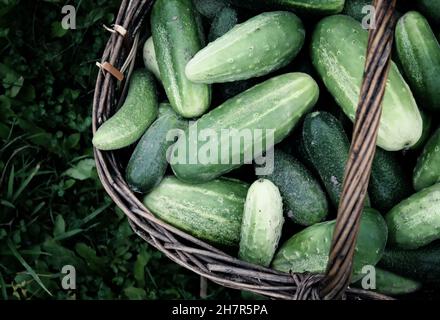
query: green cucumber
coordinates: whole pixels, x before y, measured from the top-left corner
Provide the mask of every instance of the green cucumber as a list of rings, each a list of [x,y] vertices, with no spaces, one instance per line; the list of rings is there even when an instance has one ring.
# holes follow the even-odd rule
[[[210,42],[214,41],[218,38],[222,36],[232,29],[238,22],[238,17],[237,12],[233,8],[225,7],[216,16],[212,22],[208,38]]]
[[[410,148],[413,150],[417,150],[423,147],[429,138],[431,133],[432,126],[433,124],[432,117],[425,112],[426,111],[421,110],[421,114],[423,123],[423,130],[422,135],[418,142],[412,147]]]
[[[150,210],[159,218],[173,226],[192,235],[197,238],[203,240],[216,244],[228,246],[237,246],[239,243],[244,204],[249,186],[237,180],[227,179],[220,179],[197,185],[187,184],[171,176],[164,178],[160,184],[149,194],[143,200],[144,205]]]
[[[371,199],[372,206],[376,209],[383,213],[387,212],[401,201],[411,195],[412,191],[411,179],[406,173],[405,169],[402,165],[395,153],[385,151],[379,148],[377,148],[374,160],[373,159],[372,169],[368,191]]]
[[[154,46],[153,38],[151,37],[146,40],[146,41],[143,47],[143,59],[145,67],[156,76],[156,77],[159,81],[161,79],[160,74],[159,66],[158,66],[156,54]]]
[[[317,15],[327,15],[339,13],[343,10],[344,6],[344,0],[261,0],[257,1],[253,0],[231,0],[235,5],[240,6],[247,8],[253,9],[257,8],[262,9],[281,9],[292,10],[299,13]]]
[[[440,45],[435,36],[426,19],[418,12],[412,11],[407,13],[402,17],[398,21],[395,35],[397,52],[407,79],[421,107],[433,111],[440,111],[440,80],[439,76],[440,72]]]
[[[282,198],[278,189],[270,180],[260,179],[251,185],[248,191],[245,204],[244,209],[239,248],[239,258],[245,261],[268,267],[270,264],[277,248],[281,235],[283,224],[284,223]]]
[[[418,192],[400,203],[396,206],[386,215],[386,219],[389,230],[389,240],[390,244],[403,249],[416,249],[426,245],[435,240],[440,239],[440,183]]]
[[[266,12],[254,17],[243,23],[238,25],[197,53],[186,66],[186,76],[192,81],[198,83],[217,83],[237,81],[265,75],[290,63],[299,52],[304,42],[305,36],[305,31],[301,21],[294,13],[279,11],[277,12]]]
[[[298,73],[288,73],[268,80],[227,101],[207,114],[191,125],[184,135],[175,145],[172,160],[172,169],[178,178],[186,182],[198,183],[214,179],[246,163],[251,163],[252,159],[258,157],[264,152],[287,137],[301,117],[313,107],[318,99],[319,89],[315,81],[309,75]],[[206,135],[208,141],[200,144],[198,135]]]
[[[384,254],[379,264],[380,267],[427,284],[440,284],[440,243],[437,243],[415,250],[387,249]]]
[[[419,10],[429,18],[431,19],[433,23],[439,25],[440,23],[440,0],[416,0],[417,5]]]
[[[296,234],[283,244],[278,252],[275,256],[272,266],[276,270],[284,272],[301,273],[307,272],[314,273],[324,273],[328,262],[328,257],[332,240],[333,232],[335,225],[335,221],[330,221],[313,225]],[[363,267],[367,265],[375,265],[381,259],[387,240],[387,227],[383,218],[379,213],[371,209],[366,209],[361,218],[360,228],[355,251],[353,263],[353,274],[357,276],[353,277],[353,281],[357,281],[362,274],[361,273]]]
[[[285,206],[285,212],[287,212],[287,216],[300,225],[309,226],[324,220],[328,213],[328,204],[326,196],[319,183],[312,175],[307,168],[292,156],[279,150],[275,149],[274,158],[274,167],[272,173],[263,177],[274,183],[279,189],[283,198]]]
[[[354,121],[359,99],[361,85],[363,76],[368,38],[368,32],[362,28],[361,24],[351,17],[340,15],[335,15],[321,20],[316,26],[312,40],[312,61],[327,88],[348,117]],[[378,146],[388,151],[396,151],[411,147],[418,142],[421,136],[423,127],[422,119],[416,103],[410,90],[394,63],[392,63],[383,102],[383,109],[378,136]]]
[[[440,181],[440,127],[428,141],[422,153],[418,159],[417,164],[414,170],[413,178],[413,182],[414,188],[418,191],[430,186]]]
[[[173,110],[171,105],[167,102],[163,102],[159,104],[158,113],[158,117],[160,117],[166,114],[175,114],[174,110]]]
[[[199,13],[205,17],[209,19],[214,19],[216,16],[221,10],[229,5],[228,0],[193,0],[194,5]]]
[[[362,22],[362,21],[367,14],[366,12],[362,12],[364,7],[368,5],[372,5],[373,0],[345,0],[345,3],[344,8],[342,13],[346,15],[350,16],[360,22]]]
[[[407,278],[386,270],[376,267],[375,272],[376,277],[375,280],[375,288],[373,290],[382,294],[394,296],[398,295],[402,295],[412,293],[418,291],[421,287],[421,283],[417,281]],[[361,280],[354,285],[361,288]]]
[[[173,112],[170,112],[161,116],[150,126],[137,145],[128,163],[126,170],[126,181],[132,190],[141,193],[147,193],[159,184],[166,172],[168,166],[167,153],[171,147],[175,142],[169,135],[174,130],[183,130],[187,127],[188,123]]]
[[[137,141],[156,118],[158,113],[158,103],[156,93],[156,88],[153,76],[145,70],[136,70],[131,76],[128,93],[124,103],[120,109],[109,119],[100,126],[93,137],[93,144],[97,149],[104,150],[114,150],[126,147]]]
[[[151,19],[153,39],[162,82],[167,95],[170,102],[176,112],[184,117],[188,118],[197,117],[205,113],[209,108],[211,100],[211,90],[209,86],[204,84],[196,84],[187,79],[185,72],[185,68],[188,62],[193,56],[197,52],[202,48],[203,44],[201,23],[200,18],[193,5],[191,0],[157,0],[154,5],[152,12]]]
[[[303,126],[302,137],[303,146],[307,156],[318,173],[334,207],[338,207],[342,191],[345,168],[349,155],[350,143],[342,125],[334,116],[326,112],[315,112],[306,116]],[[370,205],[368,195],[365,204]]]

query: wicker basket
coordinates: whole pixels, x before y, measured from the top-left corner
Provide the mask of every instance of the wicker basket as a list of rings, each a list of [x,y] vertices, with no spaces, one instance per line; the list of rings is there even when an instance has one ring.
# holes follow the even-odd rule
[[[394,12],[396,0],[375,0],[377,27],[370,30],[364,78],[355,124],[349,160],[346,168],[342,199],[340,203],[326,274],[286,274],[241,261],[163,222],[150,213],[128,187],[124,179],[119,159],[123,157],[123,153],[94,151],[99,177],[106,191],[127,216],[130,224],[136,234],[180,265],[214,282],[226,287],[250,291],[277,299],[392,299],[379,294],[349,287],[353,255],[358,232],[360,219],[374,155],[381,108],[389,66],[395,21]],[[112,29],[107,28],[112,34],[105,48],[101,62],[97,64],[101,69],[97,78],[93,106],[93,133],[118,107],[125,96],[127,80],[133,69],[139,38],[139,31],[154,0],[123,0],[114,25]]]

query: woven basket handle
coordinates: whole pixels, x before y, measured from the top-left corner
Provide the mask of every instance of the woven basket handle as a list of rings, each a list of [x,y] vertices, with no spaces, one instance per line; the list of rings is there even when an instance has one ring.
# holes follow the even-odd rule
[[[351,147],[345,171],[343,189],[327,267],[327,271],[322,283],[321,297],[325,299],[340,299],[350,283],[352,270],[352,262],[362,213],[370,176],[372,163],[375,153],[378,130],[382,109],[381,103],[384,95],[390,64],[395,22],[395,17],[394,13],[396,0],[374,0],[376,23],[376,28],[369,31],[368,47],[364,75],[356,117]]]

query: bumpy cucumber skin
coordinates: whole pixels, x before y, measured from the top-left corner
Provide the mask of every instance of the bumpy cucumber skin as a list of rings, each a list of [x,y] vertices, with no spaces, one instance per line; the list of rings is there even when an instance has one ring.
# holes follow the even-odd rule
[[[214,41],[218,38],[222,36],[232,29],[238,22],[238,17],[237,12],[233,8],[225,7],[216,16],[213,21],[210,30],[208,38],[210,42]]]
[[[167,153],[175,141],[167,141],[167,134],[172,130],[183,130],[187,127],[188,123],[176,114],[170,112],[158,118],[150,127],[143,136],[136,147],[128,163],[126,170],[126,181],[132,190],[141,193],[147,193],[159,184],[166,172],[168,166]]]
[[[258,8],[267,9],[272,9],[274,8],[290,10],[306,14],[321,15],[327,15],[339,13],[343,10],[345,0],[261,0],[257,1],[253,0],[232,0],[233,3],[238,6],[241,6],[252,9]]]
[[[403,201],[396,206],[386,215],[386,219],[389,230],[389,241],[391,245],[404,249],[416,249],[426,245],[435,240],[440,239],[440,183],[436,185],[426,188]]]
[[[274,157],[274,169],[272,174],[263,177],[273,182],[279,188],[285,204],[285,211],[288,217],[292,219],[295,223],[305,226],[309,226],[324,220],[328,213],[328,204],[326,196],[319,183],[313,176],[306,167],[293,157],[279,150],[275,150]]]
[[[413,191],[410,177],[406,174],[405,169],[401,164],[395,153],[388,152],[381,149],[377,148],[375,157],[373,161],[369,187],[368,191],[371,199],[372,206],[382,213],[386,213],[402,200],[410,196]]]
[[[122,107],[109,119],[100,126],[93,137],[93,144],[97,149],[104,150],[114,150],[126,147],[137,141],[142,136],[145,131],[157,117],[158,113],[158,104],[156,92],[156,88],[153,76],[147,70],[137,70],[132,75],[129,88],[126,99]]]
[[[418,142],[412,147],[411,146],[411,150],[417,150],[423,147],[429,138],[431,133],[431,131],[433,124],[432,117],[422,110],[421,111],[420,109],[423,123],[423,130],[422,135]]]
[[[417,0],[417,5],[420,11],[424,14],[429,17],[434,24],[440,24],[440,0]]]
[[[435,36],[426,19],[418,12],[412,11],[407,13],[402,17],[398,21],[395,35],[397,52],[406,76],[411,87],[419,103],[420,107],[433,111],[440,111],[440,80],[439,76],[440,72],[440,45]]]
[[[302,135],[303,146],[308,158],[312,163],[318,173],[334,207],[338,207],[342,191],[346,163],[348,159],[350,146],[349,140],[340,122],[332,115],[326,112],[315,112],[306,116],[304,121]],[[370,201],[367,195],[366,205],[370,207]]]
[[[220,179],[198,185],[187,184],[172,176],[168,176],[163,179],[159,186],[146,196],[143,201],[144,205],[150,210],[159,218],[173,226],[190,234],[199,239],[208,241],[214,244],[229,246],[237,246],[240,239],[241,225],[243,213],[243,209],[249,185],[236,180],[226,179]]]
[[[175,111],[173,110],[171,105],[167,102],[163,102],[159,104],[158,113],[158,118],[166,114],[175,114]]]
[[[275,256],[272,265],[273,269],[284,272],[301,273],[307,272],[314,273],[322,273],[326,270],[333,232],[335,225],[335,221],[329,221],[316,224],[307,228],[296,234],[283,244]],[[384,251],[387,239],[387,226],[382,216],[377,211],[370,209],[366,209],[362,215],[360,228],[355,251],[353,266],[353,281],[358,280],[360,273],[364,265],[375,265],[381,258]]]
[[[219,83],[237,81],[265,75],[286,65],[296,56],[304,43],[305,31],[300,19],[292,13],[279,11],[277,12],[266,12],[254,17],[243,23],[238,25],[197,53],[186,66],[186,76],[192,81],[198,83]]]
[[[248,262],[267,267],[269,266],[277,248],[281,235],[283,224],[284,223],[282,198],[278,189],[270,180],[260,179],[251,185],[248,191],[244,208],[239,249],[239,258]]]
[[[428,141],[422,153],[418,159],[416,166],[414,170],[413,178],[413,182],[414,188],[418,191],[430,186],[440,181],[440,127]]]
[[[190,126],[185,135],[175,144],[174,155],[178,160],[172,163],[172,168],[176,176],[183,181],[195,183],[210,181],[244,164],[244,155],[250,155],[254,146],[262,146],[263,152],[272,146],[266,144],[266,130],[274,130],[274,144],[278,143],[288,136],[301,117],[315,105],[319,95],[319,89],[315,81],[309,75],[298,73],[290,73],[275,77],[259,84],[231,99],[206,114]],[[179,161],[179,154],[183,150],[188,150],[195,147],[197,155],[203,154],[204,143],[199,143],[195,146],[196,140],[187,132],[196,127],[198,132],[208,130],[215,133],[218,139],[215,143],[218,156],[214,164],[207,164],[200,162],[196,157],[194,165],[190,160],[195,152],[186,152],[185,161]],[[254,133],[252,143],[244,145],[241,143],[239,148],[234,148],[226,141],[221,133],[223,129],[250,130]],[[262,138],[255,134],[255,129],[262,130]],[[225,146],[229,146],[229,152],[221,152]],[[238,154],[241,163],[235,163]]]
[[[362,21],[362,20],[366,15],[366,13],[363,13],[362,10],[365,6],[370,5],[372,5],[373,0],[345,0],[345,3],[344,8],[342,13],[346,15],[350,16],[360,22]]]
[[[206,112],[210,105],[211,101],[211,90],[210,86],[203,84],[196,84],[187,79],[185,72],[186,65],[193,55],[201,49],[203,45],[203,41],[201,33],[200,18],[193,5],[191,0],[157,0],[154,5],[151,18],[153,39],[162,82],[170,102],[177,113],[187,118],[197,117]]]
[[[424,283],[432,285],[433,284],[440,284],[440,246],[438,242],[433,244],[416,250],[386,249],[384,254],[379,264],[380,267]]]
[[[143,59],[145,67],[156,76],[157,80],[161,80],[159,67],[157,61],[156,53],[155,51],[153,37],[149,37],[146,41],[143,47]]]
[[[312,38],[312,61],[327,88],[350,119],[354,121],[358,103],[365,62],[365,56],[368,39],[367,31],[363,29],[360,23],[350,17],[341,15],[336,15],[322,19],[317,25]],[[383,108],[378,137],[378,146],[388,151],[398,151],[412,146],[418,142],[422,134],[423,126],[421,115],[410,89],[393,62],[392,64],[384,97]]]

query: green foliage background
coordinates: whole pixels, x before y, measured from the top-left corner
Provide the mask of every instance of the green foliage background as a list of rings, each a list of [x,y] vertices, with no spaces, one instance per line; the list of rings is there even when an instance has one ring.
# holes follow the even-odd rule
[[[0,298],[5,299],[161,299],[199,298],[199,278],[180,268],[134,235],[125,218],[106,195],[97,178],[91,147],[91,102],[97,69],[95,63],[99,58],[109,34],[102,28],[102,24],[111,25],[120,1],[94,0],[62,1],[0,0],[0,173]],[[67,4],[73,4],[77,11],[77,29],[67,31],[61,28],[61,7]],[[77,290],[66,291],[61,288],[62,266],[71,264],[77,268]],[[209,298],[231,298],[238,293],[209,284]]]

